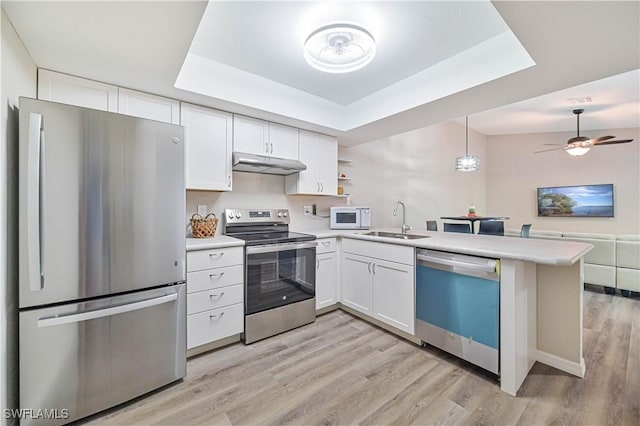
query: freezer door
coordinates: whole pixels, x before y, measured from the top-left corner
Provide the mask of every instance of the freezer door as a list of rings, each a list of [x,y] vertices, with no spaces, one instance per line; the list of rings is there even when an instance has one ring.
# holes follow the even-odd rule
[[[174,125],[50,102],[20,98],[19,199],[19,226],[20,308],[71,301],[183,281],[185,277],[185,205],[183,128]]]
[[[23,311],[19,313],[20,339],[20,408],[35,411],[46,409],[58,414],[59,419],[23,419],[20,424],[62,424],[96,413],[184,377],[186,373],[186,283],[132,294],[37,310]],[[70,416],[63,419],[65,410]]]

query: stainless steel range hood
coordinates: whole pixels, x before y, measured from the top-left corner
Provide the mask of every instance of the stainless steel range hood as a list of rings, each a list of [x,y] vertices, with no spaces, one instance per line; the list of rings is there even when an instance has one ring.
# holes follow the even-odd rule
[[[233,165],[232,169],[236,171],[280,175],[288,175],[306,170],[306,165],[297,160],[278,158],[240,152],[233,152]]]

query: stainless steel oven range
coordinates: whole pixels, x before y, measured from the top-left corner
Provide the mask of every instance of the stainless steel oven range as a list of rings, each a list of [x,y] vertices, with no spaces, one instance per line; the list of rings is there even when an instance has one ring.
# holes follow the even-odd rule
[[[314,235],[289,232],[289,212],[285,209],[265,209],[257,210],[226,209],[224,213],[225,221],[225,234],[245,241],[245,321],[244,342],[248,344],[315,321],[315,301],[316,239]]]

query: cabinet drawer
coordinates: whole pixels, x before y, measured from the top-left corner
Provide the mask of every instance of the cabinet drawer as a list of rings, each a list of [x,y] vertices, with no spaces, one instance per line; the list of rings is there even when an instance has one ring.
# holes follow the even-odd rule
[[[238,284],[232,286],[224,287],[193,293],[187,295],[187,315],[190,315],[208,310],[219,308],[239,303],[244,303],[243,292],[244,284]]]
[[[244,255],[243,251],[243,247],[229,247],[225,248],[207,250],[203,250],[187,252],[187,272],[204,270],[204,269],[224,267],[225,266],[242,264]]]
[[[244,304],[241,303],[208,311],[192,315],[187,315],[187,348],[189,349],[211,342],[240,333],[244,332]]]
[[[342,238],[342,252],[357,254],[383,260],[411,265],[415,264],[415,251],[413,247],[388,243],[383,243],[366,241],[348,238]]]
[[[244,283],[243,274],[243,265],[236,265],[223,268],[217,268],[187,273],[187,293],[193,293],[202,291],[231,285],[240,284]]]
[[[321,254],[331,252],[335,252],[336,250],[336,239],[334,238],[327,238],[323,239],[318,239],[317,242],[317,254]]]

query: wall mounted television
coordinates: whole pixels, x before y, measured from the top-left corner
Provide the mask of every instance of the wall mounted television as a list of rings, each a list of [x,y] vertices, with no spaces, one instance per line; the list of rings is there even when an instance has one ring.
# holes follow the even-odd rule
[[[556,187],[543,187],[537,189],[537,205],[539,217],[614,217],[614,209],[613,184],[599,184],[595,185],[564,186]]]

